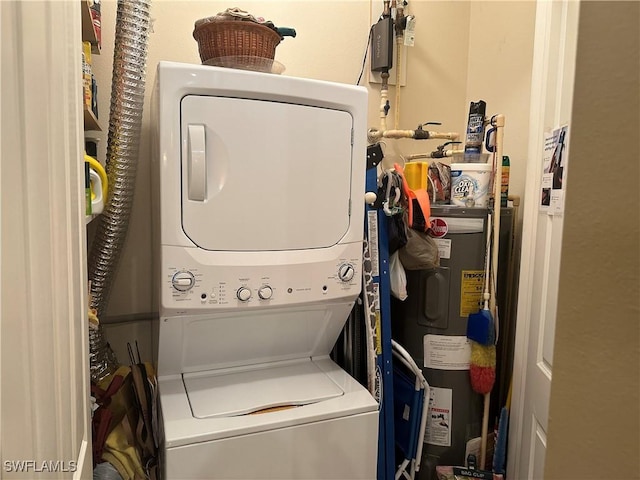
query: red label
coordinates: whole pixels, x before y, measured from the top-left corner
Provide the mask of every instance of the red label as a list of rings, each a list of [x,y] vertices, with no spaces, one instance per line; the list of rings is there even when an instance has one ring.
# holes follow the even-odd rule
[[[430,235],[435,238],[442,238],[447,234],[448,230],[448,226],[445,220],[441,218],[431,218],[431,228]]]

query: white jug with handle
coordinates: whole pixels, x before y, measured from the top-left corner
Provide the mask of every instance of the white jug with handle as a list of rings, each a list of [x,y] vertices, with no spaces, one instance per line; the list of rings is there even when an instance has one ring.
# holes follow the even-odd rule
[[[99,214],[103,212],[104,206],[104,199],[102,181],[100,175],[92,168],[90,168],[91,203],[92,214]]]
[[[98,214],[102,213],[107,199],[108,187],[108,181],[105,169],[96,159],[90,156],[85,153],[84,160],[90,165],[90,176],[91,198],[92,214]]]

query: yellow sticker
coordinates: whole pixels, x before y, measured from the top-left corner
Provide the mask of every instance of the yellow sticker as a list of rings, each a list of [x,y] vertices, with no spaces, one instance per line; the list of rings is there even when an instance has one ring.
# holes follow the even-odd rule
[[[467,317],[472,313],[476,313],[481,307],[481,303],[483,299],[484,270],[464,270],[463,269],[461,279],[460,312],[460,317]]]

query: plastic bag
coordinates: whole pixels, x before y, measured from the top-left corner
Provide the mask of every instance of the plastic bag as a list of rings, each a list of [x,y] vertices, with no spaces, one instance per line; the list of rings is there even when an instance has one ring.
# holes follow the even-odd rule
[[[433,198],[437,204],[450,204],[451,188],[451,169],[449,165],[439,162],[435,162],[429,165],[428,170],[429,175],[428,192],[431,198]]]
[[[436,268],[440,266],[440,260],[438,247],[434,239],[426,233],[420,232],[413,229],[408,229],[407,234],[407,244],[398,251],[399,257],[405,269],[410,270],[419,270]]]
[[[399,253],[395,252],[390,257],[390,287],[392,295],[402,301],[403,301],[408,297],[406,287],[407,283],[406,278],[406,273],[402,264],[399,258]]]

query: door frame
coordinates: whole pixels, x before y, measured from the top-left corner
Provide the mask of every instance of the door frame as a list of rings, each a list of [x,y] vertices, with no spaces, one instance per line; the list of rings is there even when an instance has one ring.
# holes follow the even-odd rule
[[[0,295],[2,318],[2,471],[25,478],[43,470],[44,463],[55,478],[89,478],[92,471],[88,342],[88,312],[83,144],[83,106],[81,72],[81,1],[59,2],[0,2],[2,115],[0,177],[1,290]]]
[[[540,212],[539,203],[541,187],[544,135],[551,129],[561,125],[547,125],[548,111],[552,111],[554,120],[560,123],[571,121],[570,113],[566,118],[561,116],[561,105],[572,104],[579,9],[579,3],[572,0],[559,1],[537,1],[531,88],[528,158],[526,173],[525,202],[523,216],[518,303],[513,365],[512,390],[512,399],[510,411],[509,438],[507,457],[507,478],[519,478],[523,468],[531,473],[531,465],[523,466],[523,462],[531,460],[530,455],[522,450],[525,431],[525,403],[527,399],[527,368],[534,359],[529,357],[530,342],[539,340],[531,337],[531,318],[533,301],[541,300],[533,296],[535,264],[541,260],[537,256],[537,233]],[[560,48],[556,58],[551,55],[551,41],[556,36]],[[542,416],[547,417],[549,398],[546,398],[545,412],[540,412]],[[559,16],[554,10],[559,4],[563,5]],[[554,105],[548,105],[548,99],[553,94]],[[551,70],[550,66],[555,59],[557,62]],[[551,380],[552,374],[549,370],[548,375]]]

